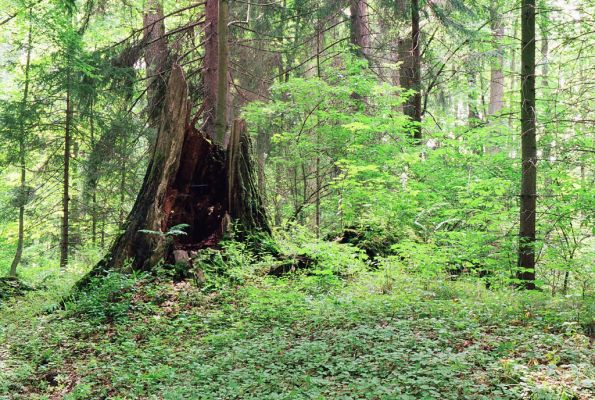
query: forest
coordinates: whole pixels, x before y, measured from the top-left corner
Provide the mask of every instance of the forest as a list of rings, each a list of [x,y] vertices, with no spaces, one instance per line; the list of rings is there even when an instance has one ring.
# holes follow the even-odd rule
[[[588,0],[99,0],[0,0],[0,399],[495,399],[572,400],[595,399],[595,174],[595,2]]]

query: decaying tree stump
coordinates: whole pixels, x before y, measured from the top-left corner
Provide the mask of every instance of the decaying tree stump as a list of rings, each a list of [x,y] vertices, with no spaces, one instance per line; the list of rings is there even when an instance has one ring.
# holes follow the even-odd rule
[[[141,190],[129,215],[123,232],[115,241],[108,255],[95,267],[90,276],[112,269],[149,270],[160,260],[172,263],[186,259],[195,251],[217,245],[224,235],[231,222],[239,226],[244,238],[251,233],[271,234],[259,193],[256,188],[251,157],[251,147],[244,120],[234,121],[230,142],[227,151],[210,140],[196,128],[190,117],[191,106],[188,95],[188,87],[181,67],[174,64],[167,86],[156,140]],[[181,224],[187,224],[186,235],[167,236],[168,229]]]

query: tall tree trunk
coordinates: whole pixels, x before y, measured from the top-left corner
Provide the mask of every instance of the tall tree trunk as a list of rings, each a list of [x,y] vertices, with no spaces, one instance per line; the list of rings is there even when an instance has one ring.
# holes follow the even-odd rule
[[[218,86],[218,67],[219,63],[218,58],[219,47],[218,34],[219,0],[207,0],[205,8],[205,17],[206,21],[205,32],[205,44],[204,63],[202,75],[203,105],[204,110],[203,115],[203,123],[201,129],[210,139],[215,140],[215,126]]]
[[[364,58],[368,58],[371,40],[368,19],[367,3],[363,0],[350,0],[350,18],[351,22],[350,27],[350,34],[351,42],[354,48],[355,54],[359,57]]]
[[[414,123],[412,127],[412,135],[416,144],[421,144],[422,135],[421,126],[421,57],[419,43],[420,29],[419,4],[418,0],[410,0],[410,6],[409,12],[411,19],[411,36],[399,40],[399,58],[402,62],[399,73],[400,79],[400,86],[404,89],[409,90],[413,90],[414,94],[408,98],[407,102],[403,106],[404,114],[410,117],[411,121]]]
[[[163,91],[163,87],[165,83],[162,76],[167,60],[167,43],[164,37],[165,29],[162,6],[160,0],[148,0],[146,4],[146,10],[143,19],[143,41],[147,44],[145,50],[145,56],[147,83],[147,100],[150,119],[154,123],[159,116],[160,98],[162,97],[159,93]]]
[[[497,0],[492,0],[492,4],[490,11],[492,38],[493,44],[496,54],[491,63],[490,82],[490,96],[488,110],[488,114],[491,116],[500,113],[503,107],[504,84],[503,65],[503,48],[502,41],[504,34],[504,28],[498,8]]]
[[[520,225],[519,236],[518,271],[517,278],[521,280],[522,287],[529,289],[535,289],[535,260],[536,218],[536,173],[537,155],[535,109],[535,0],[522,0],[522,20],[521,61],[522,67],[521,78],[522,82],[521,91],[521,135],[522,169],[520,204]]]
[[[510,92],[509,101],[509,108],[511,111],[508,118],[508,126],[511,133],[507,136],[506,145],[507,149],[506,150],[510,158],[516,158],[516,153],[519,146],[517,142],[518,135],[515,134],[513,130],[516,113],[511,112],[515,107],[515,96],[513,95],[516,91],[515,86],[517,82],[517,52],[515,46],[511,46],[510,53],[509,94]],[[518,19],[515,18],[513,22],[513,30],[512,37],[516,39],[516,36],[518,32]]]
[[[321,165],[320,153],[318,150],[317,153],[315,167],[315,223],[316,237],[320,238],[321,212],[321,178],[320,173]],[[322,31],[322,26],[319,20],[317,24],[316,46],[317,48],[316,60],[317,68],[317,76],[320,80],[322,77],[322,73],[320,61],[320,51],[324,43],[324,35]],[[320,132],[316,129],[316,147],[320,148]]]
[[[70,71],[67,76],[66,101],[65,131],[64,142],[63,169],[63,191],[62,208],[63,208],[60,249],[60,269],[65,270],[68,264],[69,248],[69,227],[69,209],[70,195],[69,193],[70,179],[71,135],[72,113]]]
[[[221,146],[226,147],[227,143],[228,117],[229,91],[228,72],[228,50],[227,33],[228,29],[227,25],[229,13],[229,7],[228,0],[219,0],[219,5],[217,26],[218,38],[218,64],[217,87],[217,94],[215,118],[215,142]]]
[[[92,243],[95,247],[97,236],[97,183],[95,175],[91,181],[90,189],[91,191],[91,231]],[[95,135],[94,123],[93,102],[90,107],[90,138],[91,152],[93,152],[95,148],[96,144]]]
[[[495,55],[491,61],[490,78],[489,91],[488,116],[498,116],[504,105],[503,99],[504,93],[503,55],[504,51],[502,41],[504,34],[504,27],[498,7],[498,0],[492,0],[490,11],[490,22],[492,34],[493,49],[495,50]],[[485,149],[488,153],[495,154],[500,151],[500,147],[497,142],[497,138],[493,138],[489,140]]]
[[[511,52],[510,59],[510,84],[509,89],[511,94],[515,92],[516,74],[516,56],[517,52],[515,47],[512,45],[510,52]],[[515,19],[513,22],[513,31],[512,36],[515,40],[518,32],[518,20]],[[509,127],[512,128],[514,119],[514,113],[510,112],[508,123]],[[510,110],[514,110],[514,96],[510,95]],[[515,147],[514,145],[511,147]]]
[[[24,243],[24,227],[25,205],[27,196],[26,189],[26,156],[28,133],[25,124],[25,115],[27,106],[29,90],[29,83],[30,65],[32,45],[32,7],[29,10],[29,26],[27,40],[26,61],[24,73],[25,75],[23,95],[19,116],[20,131],[19,142],[20,186],[19,191],[19,208],[18,231],[17,247],[16,252],[10,267],[9,276],[16,277],[17,267],[21,261]]]
[[[549,17],[549,13],[545,12],[541,12],[539,16],[539,24],[541,36],[541,69],[542,79],[541,98],[546,99],[550,99],[549,72],[549,37],[548,33]],[[542,138],[543,148],[543,158],[548,162],[551,155],[552,147],[552,137],[545,132]],[[545,101],[543,115],[549,116],[551,112],[551,108],[550,101]],[[545,189],[546,193],[550,194],[550,179],[548,178],[545,182]],[[539,4],[540,9],[546,10],[547,4],[547,0],[541,0]]]

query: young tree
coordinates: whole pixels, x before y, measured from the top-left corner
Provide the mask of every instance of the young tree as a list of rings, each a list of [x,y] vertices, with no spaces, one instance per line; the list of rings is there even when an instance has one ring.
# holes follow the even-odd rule
[[[60,267],[63,271],[68,264],[70,241],[69,230],[70,232],[70,212],[69,208],[70,204],[70,168],[72,139],[73,109],[72,93],[73,89],[73,58],[78,42],[78,35],[74,27],[73,20],[75,7],[73,3],[66,2],[64,6],[66,16],[63,34],[64,43],[65,81],[65,109],[64,132],[63,173],[62,219],[60,247]]]
[[[28,131],[25,125],[29,96],[30,74],[32,43],[32,7],[29,8],[28,19],[29,26],[28,28],[26,50],[26,59],[24,69],[24,82],[23,95],[19,111],[19,119],[18,156],[20,172],[20,183],[18,201],[19,207],[18,230],[17,247],[15,255],[10,268],[9,276],[15,277],[17,272],[17,268],[21,260],[24,243],[24,228],[25,206],[27,196],[26,175],[26,160],[28,140]]]

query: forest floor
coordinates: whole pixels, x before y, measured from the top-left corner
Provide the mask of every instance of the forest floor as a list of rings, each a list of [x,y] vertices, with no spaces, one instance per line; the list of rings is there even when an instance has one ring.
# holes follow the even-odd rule
[[[583,323],[593,320],[593,306],[579,297],[551,297],[543,293],[520,293],[509,290],[487,291],[479,281],[451,281],[418,277],[404,273],[370,272],[343,281],[331,276],[296,276],[284,279],[262,277],[241,285],[219,285],[219,289],[201,290],[191,281],[174,282],[164,276],[112,274],[94,284],[91,290],[62,309],[57,305],[79,274],[46,276],[42,288],[0,305],[0,399],[435,399],[593,399],[595,370],[592,341],[585,334]]]

